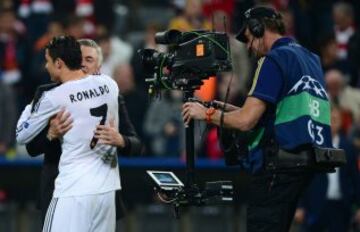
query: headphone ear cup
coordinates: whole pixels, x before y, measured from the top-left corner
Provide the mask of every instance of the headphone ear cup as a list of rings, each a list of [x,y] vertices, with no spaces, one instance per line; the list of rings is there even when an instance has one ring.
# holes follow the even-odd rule
[[[250,19],[248,22],[250,32],[251,32],[254,37],[259,38],[263,36],[264,34],[264,25],[257,19]]]

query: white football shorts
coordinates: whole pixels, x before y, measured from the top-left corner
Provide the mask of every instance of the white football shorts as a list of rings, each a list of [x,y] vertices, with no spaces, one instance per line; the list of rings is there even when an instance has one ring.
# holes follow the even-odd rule
[[[106,193],[80,196],[57,198],[53,198],[48,208],[42,232],[110,232],[115,231],[116,220],[115,209],[115,191],[111,191]]]

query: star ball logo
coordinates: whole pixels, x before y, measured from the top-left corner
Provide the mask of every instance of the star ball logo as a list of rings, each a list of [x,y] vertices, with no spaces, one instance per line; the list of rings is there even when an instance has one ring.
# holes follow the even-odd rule
[[[319,96],[323,98],[328,98],[326,91],[319,82],[310,76],[308,75],[304,75],[292,88],[288,93],[288,94],[295,93],[299,91],[305,91],[303,90],[313,91],[313,94],[314,92],[316,96]]]

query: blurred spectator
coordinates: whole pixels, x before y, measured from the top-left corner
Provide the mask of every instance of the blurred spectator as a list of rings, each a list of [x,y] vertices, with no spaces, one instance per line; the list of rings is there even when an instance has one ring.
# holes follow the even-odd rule
[[[234,76],[235,75],[231,72],[224,72],[219,75],[218,78],[217,99],[221,101],[225,101],[225,98],[227,93],[228,87],[229,89],[228,97],[226,102],[235,105],[239,105],[239,106],[243,105],[245,99],[247,94],[247,92],[243,92],[241,91],[240,80]],[[231,79],[231,84],[230,82]]]
[[[289,37],[293,37],[294,39],[295,35],[294,20],[294,16],[292,10],[288,8],[283,8],[278,12],[280,12],[283,18],[284,23],[285,27],[285,35]]]
[[[75,11],[77,16],[82,17],[92,17],[94,13],[94,9],[93,0],[77,0],[76,3]]]
[[[144,123],[144,131],[148,140],[149,140],[152,152],[154,155],[159,157],[172,156],[180,157],[184,148],[184,128],[181,115],[182,103],[182,91],[170,90],[166,92],[161,100],[156,100],[151,103],[146,115]]]
[[[333,18],[335,25],[335,32],[337,44],[337,53],[339,58],[341,59],[345,59],[347,58],[348,48],[348,42],[350,38],[354,33],[355,32],[354,23],[354,14],[352,5],[348,3],[342,2],[338,2],[334,4],[333,9]]]
[[[355,121],[352,125],[352,127],[350,131],[350,136],[349,136],[352,143],[358,152],[360,151],[360,123],[359,121]],[[359,168],[360,170],[360,160],[358,163]]]
[[[18,14],[23,21],[25,22],[28,32],[27,32],[29,39],[32,43],[38,39],[47,29],[47,25],[53,12],[53,8],[52,1],[48,0],[21,0],[18,9]]]
[[[307,48],[313,51],[317,50],[316,49],[316,41],[321,37],[334,31],[333,25],[332,14],[331,15],[332,9],[333,0],[327,1],[288,1],[289,7],[293,13],[294,17],[294,26],[295,36],[297,40]]]
[[[28,91],[28,86],[31,85],[31,81],[28,76],[28,65],[31,58],[28,42],[26,39],[26,30],[23,24],[19,21],[16,18],[15,12],[11,9],[0,9],[0,68],[2,71],[3,84],[10,85],[13,90],[15,95],[16,103],[18,109],[22,108],[31,97]]]
[[[242,1],[234,1],[234,7],[232,21],[232,31],[236,33],[240,30],[240,28],[242,25],[243,16],[245,11],[250,8],[254,6],[254,0],[246,0]]]
[[[25,55],[21,49],[24,44],[24,37],[23,39],[24,27],[20,22],[16,20],[16,16],[14,11],[10,9],[4,9],[0,11],[0,62],[1,68],[3,72],[3,79],[4,83],[9,84],[14,84],[20,81],[22,77],[21,69],[21,65],[25,63]]]
[[[355,87],[360,87],[360,79],[359,81],[360,75],[360,31],[356,31],[354,35],[350,38],[349,42],[348,57],[350,63],[351,71],[351,80],[350,84]]]
[[[316,175],[305,193],[304,197],[300,201],[299,207],[296,212],[295,217],[295,221],[302,223],[303,221],[304,231],[309,232],[320,232],[324,231],[333,232],[344,232],[349,231],[352,214],[353,204],[360,204],[360,186],[359,172],[357,168],[357,156],[353,148],[348,140],[341,130],[341,110],[334,105],[331,113],[331,124],[333,143],[333,147],[345,149],[347,161],[346,165],[336,169],[335,173],[319,174]],[[360,211],[357,210],[355,218],[359,224]]]
[[[172,7],[174,7],[176,15],[178,15],[182,13],[183,9],[184,9],[186,4],[186,0],[171,0],[170,5],[171,3]]]
[[[83,20],[83,30],[86,36],[93,36],[95,29],[95,24],[106,24],[108,29],[112,28],[114,19],[114,0],[67,0],[55,1],[53,0],[54,10],[54,18],[57,19],[65,18],[70,15],[75,15]]]
[[[166,46],[158,44],[156,44],[155,39],[155,34],[161,30],[160,26],[158,24],[149,22],[151,23],[147,23],[145,34],[143,37],[144,38],[134,50],[135,52],[133,58],[132,56],[131,64],[133,65],[134,69],[137,87],[138,87],[140,91],[147,92],[148,85],[145,81],[146,77],[145,76],[145,71],[143,67],[141,58],[142,54],[138,52],[141,49],[154,49],[160,52],[165,52],[166,50]]]
[[[338,56],[337,47],[337,43],[335,37],[336,36],[332,34],[328,34],[330,35],[324,36],[320,40],[318,44],[323,71],[325,72],[331,69],[337,69],[341,71],[341,72],[345,74],[347,79],[346,81],[347,83],[350,77],[350,66],[347,60],[344,59],[340,59]]]
[[[95,31],[95,24],[94,5],[94,0],[77,0],[76,3],[75,12],[76,16],[77,16],[83,19],[83,27],[84,33],[86,37],[91,37],[94,35]]]
[[[30,63],[30,73],[32,78],[31,89],[32,95],[34,94],[37,86],[45,84],[51,82],[49,74],[45,68],[45,52],[44,48],[53,37],[58,36],[64,34],[64,30],[61,23],[57,21],[51,21],[48,25],[47,31],[35,42],[33,49],[33,58]]]
[[[142,41],[141,48],[146,48],[155,49],[161,52],[165,52],[166,49],[164,45],[158,44],[155,41],[155,35],[156,33],[161,31],[162,30],[159,24],[155,23],[151,23],[147,24],[145,32],[144,40]]]
[[[0,1],[0,8],[3,9],[7,9],[14,8],[14,1],[12,0],[4,0]]]
[[[35,43],[33,48],[34,52],[40,52],[48,43],[52,38],[64,34],[64,29],[61,23],[57,21],[50,21],[47,26],[47,30]]]
[[[112,0],[94,0],[94,13],[95,21],[97,25],[104,25],[110,33],[114,33],[113,32],[115,21],[115,11],[116,7],[115,6],[115,2],[119,2],[120,1]]]
[[[232,65],[233,67],[234,79],[239,79],[233,82],[237,85],[232,88],[245,93],[249,89],[247,88],[248,84],[251,80],[250,80],[250,75],[251,65],[247,49],[245,44],[240,42],[236,40],[234,34],[230,30],[231,26],[229,18],[231,18],[223,11],[216,11],[213,13],[214,21],[214,27],[215,31],[228,33],[230,46]],[[224,27],[227,26],[227,28]]]
[[[110,76],[114,72],[115,68],[121,64],[125,64],[130,63],[133,53],[133,49],[130,44],[122,40],[116,36],[111,36],[103,25],[97,25],[97,34],[98,36],[97,41],[103,52],[104,59],[103,64],[101,68],[101,72]]]
[[[76,0],[62,0],[60,1],[52,0],[53,8],[54,8],[53,15],[54,19],[63,19],[67,17],[71,14],[74,14],[75,12],[76,4]]]
[[[16,107],[14,95],[12,90],[9,86],[4,84],[2,79],[1,70],[0,71],[0,155],[5,153],[10,147],[14,145],[15,137],[14,133],[16,126],[16,117],[17,119],[16,111]]]
[[[203,30],[211,30],[211,24],[209,20],[203,15],[202,8],[202,4],[201,0],[186,0],[186,2],[184,10],[182,14],[170,20],[169,27],[169,29],[176,29],[182,31],[182,32],[202,29]]]
[[[127,110],[128,110],[129,117],[133,123],[135,130],[139,135],[140,138],[143,138],[143,125],[145,113],[147,110],[148,104],[148,100],[145,92],[139,91],[135,83],[134,75],[132,67],[129,64],[125,63],[119,65],[116,67],[112,76],[118,84],[120,92],[123,95]]]
[[[206,158],[213,160],[217,160],[223,158],[224,155],[219,142],[219,138],[218,131],[217,127],[210,125],[206,125],[208,126],[208,130],[206,132],[205,138],[201,148],[200,154],[202,154],[202,153],[206,155]]]
[[[225,102],[235,105],[239,105],[239,106],[243,105],[246,96],[245,92],[241,91],[241,86],[239,85],[240,81],[233,73],[223,73],[218,76],[218,82],[217,95],[216,99],[221,101],[225,101],[226,95],[228,91],[228,97]],[[217,127],[210,127],[207,132],[205,136],[205,140],[202,149],[208,158],[213,159],[218,159],[223,157],[223,152],[220,147],[218,135],[217,131]],[[231,79],[231,84],[230,82]]]
[[[211,30],[211,23],[204,15],[202,9],[202,0],[186,0],[185,7],[183,13],[170,20],[169,29],[176,29],[183,32],[191,31],[196,30]],[[205,83],[201,86],[200,90],[196,91],[196,95],[205,101],[210,101],[215,97],[216,85],[216,78],[211,78],[203,82]]]
[[[85,24],[85,20],[82,18],[78,16],[71,14],[66,17],[62,21],[65,34],[75,37],[76,39],[85,38],[85,30],[84,26]]]
[[[220,11],[225,12],[225,14],[229,16],[231,20],[233,14],[235,1],[233,0],[203,0],[203,11],[205,16],[209,18],[212,18],[216,11]],[[216,22],[216,18],[214,21]]]
[[[329,97],[332,104],[336,104],[340,106],[343,110],[343,118],[350,113],[352,117],[352,121],[355,121],[360,120],[360,91],[347,85],[346,84],[344,76],[339,70],[334,69],[326,72],[324,76]],[[350,121],[343,124],[345,130],[347,131],[351,125],[351,121],[347,116],[347,120],[350,120]]]

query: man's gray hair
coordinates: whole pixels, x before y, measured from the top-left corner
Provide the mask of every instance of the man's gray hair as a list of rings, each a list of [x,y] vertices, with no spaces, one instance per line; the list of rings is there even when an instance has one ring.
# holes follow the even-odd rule
[[[83,46],[95,48],[98,56],[98,65],[101,66],[103,61],[103,56],[101,47],[93,40],[91,39],[79,39],[78,41],[81,46]]]

